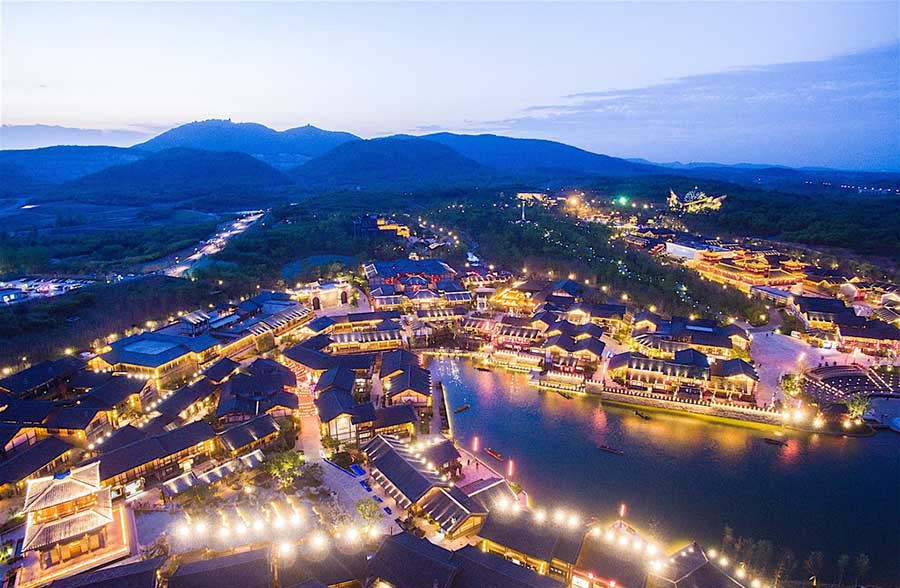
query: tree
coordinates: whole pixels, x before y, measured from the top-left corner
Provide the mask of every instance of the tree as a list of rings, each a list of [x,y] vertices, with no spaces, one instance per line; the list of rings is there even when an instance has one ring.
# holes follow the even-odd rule
[[[820,583],[822,578],[819,578],[824,566],[825,558],[823,552],[819,551],[812,551],[804,562],[804,569],[812,576],[818,577],[817,578]]]
[[[842,586],[846,570],[849,564],[850,558],[848,554],[845,553],[840,555],[837,561],[838,576],[837,581],[838,586]]]
[[[850,418],[862,418],[868,407],[869,401],[869,397],[862,394],[858,394],[849,398],[845,401]]]
[[[859,553],[855,559],[856,577],[854,582],[854,586],[858,586],[868,572],[870,567],[870,559],[868,555],[864,553]]]
[[[783,549],[774,573],[774,582],[775,588],[779,586],[780,582],[784,580],[789,580],[792,578],[797,565],[796,559],[793,553],[790,549]]]
[[[789,373],[782,376],[779,382],[780,387],[785,394],[792,397],[796,397],[802,390],[801,383],[801,377],[797,374],[791,374]]]
[[[330,454],[336,451],[340,448],[341,444],[339,441],[327,434],[322,437],[322,445],[325,450]]]
[[[726,525],[723,532],[722,547],[723,550],[727,550],[731,548],[735,541],[733,530],[729,525]]]
[[[376,501],[370,498],[364,498],[357,502],[356,508],[360,516],[368,527],[374,524],[381,518],[381,507]]]
[[[304,458],[299,454],[292,450],[288,450],[271,455],[264,465],[264,468],[267,473],[277,480],[278,484],[281,489],[285,489],[291,486],[300,472],[300,468],[304,463]]]

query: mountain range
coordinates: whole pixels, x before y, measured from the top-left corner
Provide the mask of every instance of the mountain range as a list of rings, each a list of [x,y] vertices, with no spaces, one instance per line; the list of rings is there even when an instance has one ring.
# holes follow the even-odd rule
[[[661,164],[594,153],[558,142],[489,135],[438,133],[421,136],[400,135],[366,140],[349,133],[323,130],[309,125],[280,132],[256,123],[235,123],[228,120],[209,120],[178,126],[131,148],[63,146],[38,149],[0,151],[0,196],[45,200],[74,200],[128,204],[137,204],[164,199],[174,204],[202,201],[222,206],[238,204],[243,196],[256,202],[288,193],[350,189],[412,192],[425,190],[527,183],[537,186],[589,177],[632,177],[654,175],[672,175],[719,180],[772,188],[825,179],[836,182],[900,182],[900,175],[828,170],[802,170],[776,166],[702,164]]]

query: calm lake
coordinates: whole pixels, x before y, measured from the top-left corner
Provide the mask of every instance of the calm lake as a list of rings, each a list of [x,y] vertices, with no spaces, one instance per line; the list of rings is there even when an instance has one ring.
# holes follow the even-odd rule
[[[567,398],[528,386],[524,375],[498,370],[490,372],[476,370],[465,359],[432,359],[433,378],[445,385],[455,439],[470,449],[476,435],[482,448],[489,447],[514,460],[514,479],[524,487],[536,507],[577,509],[583,517],[613,518],[620,503],[627,503],[629,519],[644,527],[656,529],[664,540],[695,539],[711,546],[720,544],[725,525],[732,526],[735,535],[769,540],[792,549],[801,562],[812,549],[825,552],[830,568],[841,553],[869,553],[873,569],[868,579],[882,583],[900,583],[900,435],[886,431],[869,438],[856,439],[786,432],[787,446],[772,446],[762,440],[773,432],[644,409],[650,420],[640,419],[632,409],[602,405],[598,398]],[[597,449],[601,444],[621,449],[625,455],[615,455]],[[452,409],[466,403],[472,408],[454,415]]]

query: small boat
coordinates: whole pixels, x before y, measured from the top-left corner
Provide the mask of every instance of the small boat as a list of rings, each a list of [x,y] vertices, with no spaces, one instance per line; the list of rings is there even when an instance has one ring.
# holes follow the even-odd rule
[[[779,439],[771,438],[764,438],[764,442],[771,445],[786,446],[787,442],[783,440]]]
[[[651,417],[635,409],[634,414],[644,420],[651,420]]]
[[[605,445],[601,445],[597,447],[603,451],[617,455],[623,455],[624,453],[622,450],[612,447]]]
[[[476,370],[488,372],[493,371],[490,369],[482,365],[476,365],[475,368]]]
[[[502,455],[495,451],[491,448],[485,448],[485,453],[486,453],[498,461],[504,461],[504,457]]]
[[[571,395],[564,392],[558,391],[556,391],[557,393],[558,394],[567,400],[571,400],[572,398],[572,396]]]
[[[469,409],[471,405],[467,404],[463,404],[455,409],[453,412],[457,414]]]

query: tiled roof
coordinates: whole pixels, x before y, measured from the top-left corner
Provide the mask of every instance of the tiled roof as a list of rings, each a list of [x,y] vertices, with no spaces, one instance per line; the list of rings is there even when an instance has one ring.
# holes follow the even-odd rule
[[[35,389],[72,376],[83,367],[85,362],[75,357],[66,356],[57,360],[41,362],[0,380],[0,389],[19,396],[24,395]]]
[[[157,459],[172,455],[203,442],[214,438],[215,434],[209,424],[203,421],[197,421],[179,428],[151,437],[139,440],[105,453],[91,462],[100,464],[100,476],[102,480],[106,480]]]
[[[132,378],[122,375],[118,375],[111,378],[99,386],[93,389],[82,398],[82,403],[88,406],[94,406],[105,410],[109,410],[128,399],[129,397],[140,393],[147,384],[146,380],[136,378]]]
[[[0,463],[0,486],[18,483],[63,455],[74,446],[56,437],[48,437],[25,449]]]
[[[164,415],[171,417],[175,417],[190,406],[195,403],[210,397],[215,393],[216,389],[213,383],[206,376],[187,386],[178,389],[170,396],[164,400],[156,407],[156,411]]]
[[[382,379],[401,370],[405,367],[411,365],[420,366],[419,358],[417,355],[404,349],[398,349],[381,354],[382,362],[378,377]]]
[[[189,563],[181,565],[169,578],[169,588],[269,588],[273,581],[268,547]]]
[[[227,357],[219,360],[203,371],[203,374],[213,382],[220,382],[235,372],[239,368],[240,364]]]
[[[264,414],[227,429],[218,434],[219,439],[228,450],[233,452],[250,445],[255,442],[276,433],[280,430],[274,418],[268,414]]]
[[[157,582],[157,571],[166,562],[166,557],[158,557],[148,560],[105,568],[98,571],[84,573],[51,583],[49,588],[156,588]]]
[[[407,391],[412,391],[425,396],[431,396],[431,374],[429,370],[416,366],[409,365],[405,367],[399,372],[387,378],[384,383],[384,389],[388,398]]]
[[[403,403],[376,409],[374,427],[376,430],[409,423],[418,423],[418,414],[414,405]]]

